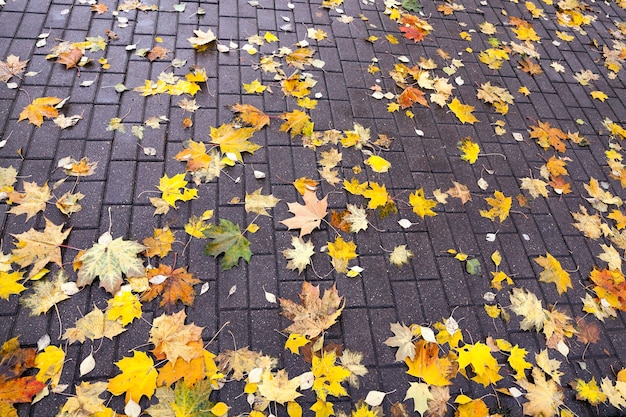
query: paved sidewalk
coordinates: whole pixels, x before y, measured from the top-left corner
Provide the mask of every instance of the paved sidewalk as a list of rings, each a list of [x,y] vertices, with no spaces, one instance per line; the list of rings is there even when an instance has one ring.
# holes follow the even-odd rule
[[[413,399],[404,401],[409,384],[420,381],[384,342],[393,335],[392,322],[432,327],[453,316],[466,344],[490,344],[501,338],[527,351],[528,368],[537,364],[536,354],[547,348],[550,359],[559,359],[564,406],[579,416],[618,415],[623,411],[605,401],[597,406],[576,399],[575,380],[616,381],[626,358],[626,294],[620,268],[626,246],[623,227],[626,170],[618,171],[626,126],[626,6],[623,1],[561,1],[422,1],[421,12],[409,13],[433,28],[410,32],[412,23],[391,20],[401,7],[378,0],[347,0],[335,7],[321,8],[321,0],[144,1],[101,0],[102,10],[88,0],[8,0],[0,9],[0,62],[13,55],[26,62],[23,71],[0,83],[0,168],[17,170],[17,182],[8,185],[4,170],[0,182],[7,195],[0,210],[2,254],[16,250],[18,236],[32,229],[43,231],[49,221],[70,231],[60,244],[62,266],[48,262],[49,276],[23,283],[27,290],[0,300],[0,343],[17,336],[22,346],[34,347],[45,334],[67,353],[59,383],[70,385],[63,394],[52,393],[35,404],[17,404],[18,416],[54,417],[81,381],[107,381],[119,373],[118,362],[132,350],[150,351],[149,335],[153,319],[184,307],[180,302],[168,312],[157,301],[144,301],[141,315],[119,336],[70,344],[60,336],[95,306],[105,311],[112,295],[95,282],[37,316],[21,302],[37,283],[50,280],[61,267],[72,282],[77,280],[77,249],[88,250],[104,234],[141,243],[163,227],[175,232],[172,250],[161,262],[185,268],[196,277],[194,306],[186,306],[187,322],[202,327],[202,340],[214,354],[246,346],[273,356],[292,378],[310,369],[309,363],[285,349],[287,320],[272,296],[297,301],[304,279],[326,290],[335,284],[346,305],[337,324],[329,328],[324,340],[361,353],[369,373],[342,398],[331,397],[336,411],[350,412],[372,389],[388,393],[382,404],[384,415],[391,415],[392,404],[402,401],[413,416]],[[193,140],[213,148],[218,127],[237,119],[230,106],[249,103],[270,116],[269,126],[258,128],[249,141],[260,146],[211,180],[186,172],[190,165],[174,158]],[[353,206],[367,207],[368,230],[337,232],[330,213],[305,240],[315,245],[312,263],[301,274],[289,268],[284,252],[298,233],[281,222],[293,216],[287,204],[304,201],[292,183],[303,176],[319,181],[316,197],[328,196],[328,210],[339,214]],[[222,259],[203,254],[209,240],[189,237],[184,228],[192,216],[199,216],[213,209],[212,224],[227,219],[242,230],[254,222],[260,230],[245,233],[252,254],[248,263],[240,259],[234,268],[222,270]],[[494,389],[524,388],[507,362],[510,352],[494,352],[504,379],[486,387],[459,374],[452,381],[447,415],[454,415],[458,395],[481,398],[493,414],[523,416],[525,396],[515,399]],[[47,116],[37,128],[22,111],[38,97],[68,98],[58,112],[81,117],[74,126],[61,129]],[[198,199],[179,198],[167,214],[155,214],[160,181],[182,173]],[[251,412],[241,383],[229,382],[211,398],[229,404],[231,416]],[[334,271],[327,253],[339,236],[356,244],[357,258],[348,260],[347,274]],[[265,216],[246,209],[246,196],[261,188],[281,201]],[[318,135],[311,139],[286,125],[286,113],[298,109],[308,113]],[[572,284],[542,281],[541,257],[555,257]],[[346,191],[343,184],[354,178],[373,194],[377,185],[387,187],[380,208],[369,198]],[[24,190],[28,183],[50,186],[52,196],[40,211]],[[65,216],[55,204],[66,192],[83,194],[80,211]],[[510,294],[535,295],[546,312],[534,309],[534,326],[531,302],[525,304],[527,319],[512,303]],[[286,95],[281,73],[294,75],[311,91]],[[97,163],[92,175],[72,176],[81,166],[58,164],[65,157]],[[177,76],[201,88],[194,94],[169,95]],[[414,255],[399,267],[390,263],[390,252],[402,244]],[[481,150],[472,164],[457,145],[466,137]],[[500,193],[512,200],[502,217],[488,203]],[[104,393],[107,405],[122,415],[125,397]],[[299,401],[306,416],[317,399],[309,389]],[[74,43],[60,58],[45,58],[63,41]],[[274,53],[280,72],[263,71],[264,58]],[[322,144],[323,133],[335,128],[344,140]],[[365,163],[373,153],[391,164],[388,170]],[[79,366],[93,352],[94,370],[81,377]],[[350,143],[350,135],[364,141],[363,127],[371,137],[362,149]],[[510,321],[488,316],[485,305],[509,315]],[[204,37],[209,48],[201,52],[187,39]],[[410,85],[426,94],[419,97],[398,96]],[[84,66],[66,53],[75,49],[91,61]],[[341,153],[339,161],[324,168],[332,148]],[[514,281],[491,285],[498,270]],[[314,52],[313,57],[289,55],[301,46]],[[141,256],[142,264],[157,267],[161,258]],[[193,98],[199,109],[181,108],[180,100]],[[236,160],[241,142],[222,156]],[[453,99],[473,108],[455,113]],[[256,80],[267,89],[248,95]],[[304,97],[318,101],[314,109],[305,109]],[[466,202],[449,190],[457,182]],[[478,93],[488,83],[501,89]],[[459,352],[440,341],[442,352]],[[574,320],[583,316],[591,331]],[[496,250],[502,257],[498,267],[493,261]],[[403,35],[423,36],[417,43]],[[143,410],[156,400],[139,402]],[[13,256],[12,272],[21,268]],[[114,117],[126,130],[115,129]],[[469,365],[467,377],[478,375]],[[209,28],[217,39],[209,43]],[[32,266],[20,269],[27,277]]]

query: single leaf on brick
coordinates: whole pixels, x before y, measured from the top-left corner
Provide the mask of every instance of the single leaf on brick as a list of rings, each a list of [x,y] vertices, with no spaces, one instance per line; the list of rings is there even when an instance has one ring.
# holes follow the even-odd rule
[[[30,315],[34,316],[44,314],[51,308],[60,302],[70,297],[63,291],[63,287],[67,282],[67,276],[63,269],[59,269],[54,279],[48,278],[44,280],[40,280],[34,283],[32,288],[34,292],[20,297],[20,303],[24,306],[30,309]]]
[[[261,146],[247,140],[252,137],[256,129],[252,128],[238,128],[232,124],[223,124],[217,128],[211,127],[210,135],[213,143],[219,145],[221,153],[232,159],[232,155],[236,161],[243,162],[242,155],[243,152],[247,152],[252,154],[261,147]]]
[[[512,197],[507,197],[501,192],[496,190],[494,193],[494,197],[489,197],[485,198],[486,202],[490,205],[490,210],[480,210],[480,216],[488,218],[495,222],[496,218],[502,223],[509,215],[510,210],[512,203]]]
[[[452,102],[448,104],[448,108],[452,111],[461,122],[465,124],[466,123],[474,124],[475,122],[480,121],[471,113],[474,111],[474,107],[470,105],[462,104],[459,99],[455,97]]]
[[[92,283],[95,278],[99,277],[101,286],[111,294],[115,294],[119,289],[123,281],[122,274],[128,277],[137,276],[141,276],[145,274],[145,268],[142,261],[137,255],[147,248],[135,241],[127,241],[120,238],[113,239],[107,231],[99,239],[90,249],[80,253],[77,257],[75,262],[79,263],[78,277],[76,282],[79,287],[83,287]]]
[[[252,254],[249,248],[250,244],[249,240],[244,237],[241,232],[239,226],[226,219],[220,219],[220,223],[210,228],[204,232],[205,236],[212,241],[206,245],[204,253],[211,256],[217,257],[223,254],[221,265],[222,270],[226,270],[230,269],[238,264],[241,257],[248,263]]]
[[[545,269],[540,274],[539,279],[541,282],[554,283],[559,294],[563,294],[569,288],[573,288],[572,286],[571,279],[568,272],[563,269],[559,261],[549,253],[546,253],[546,257],[540,256],[534,259],[537,263]]]
[[[20,234],[12,235],[17,241],[11,255],[11,261],[23,268],[32,265],[28,278],[32,277],[41,271],[50,262],[55,263],[60,266],[62,265],[61,253],[60,246],[69,234],[71,229],[62,230],[64,225],[56,225],[49,220],[45,218],[45,229],[41,232],[31,229],[28,231]]]
[[[63,101],[59,98],[55,97],[41,97],[34,100],[23,109],[19,116],[18,122],[23,120],[28,119],[29,123],[39,127],[42,125],[44,117],[50,118],[54,118],[58,116],[58,111],[54,106]]]
[[[313,243],[310,241],[305,241],[300,237],[293,236],[291,243],[293,248],[283,250],[283,254],[288,261],[286,268],[292,270],[297,269],[300,274],[311,262],[311,257],[315,252]]]
[[[20,74],[24,71],[27,64],[28,60],[24,61],[20,61],[20,57],[13,55],[9,55],[5,61],[0,61],[0,82],[8,82],[12,77]]]
[[[311,136],[313,132],[314,124],[310,119],[309,115],[297,109],[291,112],[281,114],[280,117],[286,121],[278,128],[282,132],[289,132],[292,138],[298,135]]]
[[[327,196],[320,200],[318,200],[314,192],[307,190],[306,189],[303,196],[304,205],[296,202],[288,203],[289,211],[294,214],[294,217],[280,221],[290,229],[300,229],[300,237],[310,233],[316,228],[319,228],[321,221],[327,214]]]
[[[188,362],[196,358],[203,356],[201,333],[203,328],[192,324],[184,324],[187,315],[183,309],[178,312],[170,315],[164,314],[154,319],[151,327],[149,342],[155,345],[153,352],[157,359],[167,359],[174,363],[179,357]]]

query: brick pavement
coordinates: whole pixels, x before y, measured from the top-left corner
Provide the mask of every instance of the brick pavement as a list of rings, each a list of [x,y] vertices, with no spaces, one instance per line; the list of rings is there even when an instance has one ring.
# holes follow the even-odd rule
[[[84,194],[82,211],[65,217],[52,204],[28,221],[2,209],[2,249],[5,254],[14,249],[14,234],[44,227],[44,217],[72,228],[66,246],[87,249],[108,229],[113,236],[141,241],[166,224],[186,242],[183,228],[189,217],[211,209],[217,217],[244,226],[257,217],[232,200],[260,188],[282,200],[269,216],[256,219],[260,231],[249,235],[253,255],[249,263],[221,272],[218,260],[201,254],[207,241],[192,239],[184,252],[182,243],[165,260],[183,266],[210,286],[187,311],[188,321],[203,327],[202,338],[214,353],[245,346],[276,356],[293,377],[308,369],[304,361],[284,350],[285,337],[278,332],[289,323],[279,315],[280,308],[266,299],[265,292],[296,300],[303,278],[328,289],[334,282],[347,302],[339,323],[329,329],[326,339],[363,352],[369,374],[362,378],[361,386],[335,402],[335,410],[347,412],[372,389],[389,393],[382,407],[388,416],[391,403],[403,400],[409,382],[418,380],[405,374],[406,365],[394,361],[395,350],[384,345],[393,322],[432,324],[454,314],[468,343],[501,337],[529,351],[528,361],[547,344],[542,333],[519,330],[519,317],[511,312],[511,322],[489,318],[482,307],[494,266],[490,258],[495,249],[502,253],[502,270],[547,305],[555,305],[571,317],[583,316],[581,299],[590,289],[589,273],[595,266],[606,267],[597,257],[608,237],[592,241],[572,226],[572,216],[587,195],[583,185],[596,177],[615,195],[625,195],[619,181],[611,178],[605,155],[611,141],[602,120],[609,118],[623,127],[626,120],[624,70],[611,80],[600,48],[619,40],[617,23],[626,20],[626,12],[614,2],[591,2],[585,12],[596,20],[577,31],[556,23],[556,6],[536,1],[547,17],[533,20],[523,2],[458,1],[465,8],[446,16],[436,8],[447,3],[423,1],[423,14],[434,29],[421,43],[405,40],[380,1],[347,0],[335,9],[321,9],[321,1],[257,1],[184,1],[185,10],[177,13],[171,0],[147,1],[159,11],[118,12],[129,24],[122,28],[111,12],[124,2],[102,0],[109,10],[97,15],[86,1],[41,1],[7,0],[0,10],[0,61],[12,54],[29,61],[25,70],[37,75],[13,77],[19,88],[0,85],[0,132],[6,143],[0,150],[0,167],[14,166],[20,176],[15,190],[22,190],[21,180],[52,184],[65,177],[57,162],[67,156],[99,162],[94,175],[80,179],[75,189],[71,179],[54,190],[56,197],[72,189]],[[281,113],[298,108],[294,97],[285,97],[273,74],[255,70],[260,56],[305,39],[309,27],[327,32],[327,40],[308,40],[324,66],[306,68],[316,82],[317,107],[309,112],[317,130],[351,130],[356,123],[396,139],[382,156],[392,164],[391,172],[378,174],[363,165],[363,153],[344,146],[339,178],[353,178],[352,166],[362,166],[360,179],[384,183],[401,211],[381,220],[373,211],[367,218],[373,225],[363,232],[343,235],[356,243],[361,276],[353,279],[332,271],[326,255],[318,252],[303,275],[286,269],[287,262],[281,254],[295,234],[279,222],[291,216],[285,203],[300,200],[291,182],[303,176],[317,178],[319,151],[308,149],[279,130]],[[59,326],[66,330],[95,305],[104,309],[110,295],[94,284],[58,305],[58,311],[32,317],[15,295],[0,301],[0,338],[3,342],[19,334],[21,345],[34,346],[45,333],[68,354],[60,380],[71,388],[81,381],[104,381],[118,373],[114,364],[135,347],[145,351],[151,320],[164,312],[155,301],[143,304],[143,316],[116,338],[69,345],[59,338]],[[199,199],[184,203],[167,214],[154,216],[150,201],[162,176],[184,172],[184,164],[173,159],[188,138],[208,142],[208,130],[234,118],[228,106],[241,102],[252,104],[273,117],[271,126],[255,134],[252,141],[263,147],[210,183],[198,185]],[[539,178],[539,168],[554,152],[544,152],[527,134],[537,120],[586,136],[590,146],[567,145],[565,154],[573,193],[530,199],[528,209],[515,202],[510,216],[502,223],[481,217],[478,211],[488,208],[484,200],[498,190],[514,198],[521,193],[521,177]],[[458,58],[463,63],[449,78],[454,85],[453,96],[475,107],[476,124],[462,124],[447,107],[413,105],[411,118],[403,111],[387,112],[389,100],[372,98],[372,85],[396,93],[401,92],[388,74],[403,55],[412,67],[424,56],[439,64],[433,73],[446,78],[442,68]],[[613,319],[586,318],[601,328],[599,343],[588,345],[570,338],[568,360],[553,348],[549,356],[560,359],[563,385],[577,379],[611,377],[626,365],[626,317],[619,310]],[[530,21],[542,40],[536,46],[543,75],[530,76],[519,69],[517,54],[494,71],[478,60],[478,53],[488,48],[490,36],[479,31],[484,20],[496,25],[498,40],[518,42],[509,23],[511,15]],[[206,69],[208,79],[194,98],[200,107],[193,115],[178,108],[180,98],[164,95],[144,97],[132,90],[167,70],[184,77],[191,65]],[[120,38],[107,40],[106,50],[87,54],[95,61],[78,71],[45,58],[59,40],[78,42],[86,37],[105,36],[105,30],[113,30]],[[61,111],[84,117],[76,126],[62,130],[46,119],[40,129],[17,119],[29,101],[42,96],[70,97]],[[406,203],[409,194],[422,187],[430,197],[436,189],[447,190],[453,180],[468,186],[474,200],[463,205],[454,197],[436,207],[436,217],[418,218]],[[220,44],[243,46],[253,34],[275,33],[280,42],[261,46],[255,56],[243,50],[195,52],[187,40],[197,28],[214,30]],[[457,375],[451,388],[452,400],[461,392],[474,398],[484,396],[488,406],[510,408],[509,415],[522,415],[522,408],[509,397]],[[550,252],[572,276],[573,288],[560,296],[553,285],[536,280],[541,270],[533,259]],[[476,88],[485,82],[508,88],[515,98],[508,113],[502,116],[476,97]],[[18,405],[19,416],[53,416],[68,397],[53,393],[34,405]],[[363,205],[364,199],[323,181],[316,194],[329,196],[329,208],[343,210],[347,203]],[[565,405],[578,415],[619,415],[619,410],[605,403],[595,408],[574,399],[575,392],[565,388]],[[240,384],[228,383],[215,396],[230,405],[232,415],[249,412]],[[460,159],[456,142],[468,136],[480,145],[483,155],[473,166]],[[125,46],[152,49],[157,36],[170,52],[168,58],[151,62]],[[446,251],[455,248],[479,260],[483,272],[474,277]],[[400,269],[389,264],[388,250],[403,243],[416,255]],[[325,224],[310,236],[317,252],[336,237],[334,230]],[[140,142],[129,129],[161,114],[168,119],[158,130],[146,128]],[[242,85],[257,79],[274,91],[257,95],[244,94]],[[81,379],[78,365],[94,349],[96,368]],[[577,82],[573,74],[588,69],[600,76],[587,87]],[[516,386],[503,354],[499,358],[504,378],[497,387]],[[72,263],[77,251],[64,248],[63,265],[73,281]],[[106,129],[112,117],[122,117],[128,133]],[[497,293],[497,302],[508,308],[510,286]],[[315,398],[309,390],[302,401],[306,415]],[[115,396],[108,405],[122,413],[124,399]],[[505,120],[505,135],[495,135],[493,122]],[[606,102],[591,98],[592,89],[608,94]],[[556,38],[556,30],[573,35],[571,43]],[[46,46],[36,47],[41,33],[49,33]],[[172,58],[187,60],[183,67],[171,68]],[[195,125],[187,130],[182,127],[184,117],[191,117]],[[414,223],[406,230],[397,224],[404,217]],[[120,82],[131,90],[119,93],[112,87]],[[371,75],[367,68],[374,62],[382,71]],[[483,177],[490,185],[485,192],[476,182]],[[254,179],[254,169],[267,173],[266,179]],[[400,41],[396,46],[384,38],[390,33]],[[553,61],[562,64],[564,73],[549,67]],[[107,58],[110,69],[103,69],[97,58]],[[438,56],[438,48],[451,55],[447,61]],[[145,155],[143,148],[155,148],[156,156]],[[524,85],[531,93],[526,97],[517,91]],[[487,233],[497,233],[494,243],[486,240]],[[515,141],[513,132],[522,133],[524,141]],[[342,16],[355,17],[349,24],[341,20]],[[472,40],[459,37],[464,30]]]

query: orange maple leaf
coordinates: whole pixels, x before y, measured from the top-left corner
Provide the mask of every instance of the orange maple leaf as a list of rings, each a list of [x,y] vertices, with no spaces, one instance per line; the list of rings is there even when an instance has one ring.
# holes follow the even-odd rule
[[[538,144],[546,151],[551,146],[559,152],[564,152],[566,151],[564,140],[567,139],[567,134],[559,128],[552,127],[549,122],[544,122],[538,121],[536,126],[531,126],[530,138],[536,139]]]
[[[258,131],[265,126],[270,126],[270,120],[269,116],[257,108],[249,104],[236,104],[231,106],[231,110],[237,114],[238,119],[240,119],[243,124],[248,125],[254,128]]]
[[[12,416],[17,414],[12,404],[19,403],[27,403],[32,401],[33,397],[43,389],[46,385],[40,381],[36,380],[35,376],[20,376],[27,370],[34,367],[35,363],[36,348],[21,348],[17,337],[5,342],[0,350],[0,407],[0,411],[5,415]]]
[[[153,268],[149,270],[147,275],[149,279],[160,278],[165,277],[164,281],[157,284],[152,284],[149,290],[142,295],[142,301],[151,301],[160,295],[162,296],[159,306],[164,307],[167,312],[171,311],[176,305],[179,300],[185,305],[192,306],[195,299],[195,294],[193,286],[201,282],[197,279],[183,267],[175,269],[165,264],[160,264],[158,268]]]
[[[93,4],[91,9],[93,12],[97,12],[98,15],[100,15],[108,11],[108,7],[104,4],[100,3],[94,5]]]
[[[398,96],[398,102],[404,110],[405,108],[411,107],[414,103],[418,103],[424,106],[429,107],[429,105],[424,95],[424,92],[414,87],[410,86],[405,88],[403,92]]]
[[[60,98],[54,97],[41,97],[34,100],[22,110],[19,116],[18,122],[27,119],[32,124],[38,127],[40,127],[43,122],[43,117],[54,118],[58,116],[58,111],[54,106],[62,101]]]

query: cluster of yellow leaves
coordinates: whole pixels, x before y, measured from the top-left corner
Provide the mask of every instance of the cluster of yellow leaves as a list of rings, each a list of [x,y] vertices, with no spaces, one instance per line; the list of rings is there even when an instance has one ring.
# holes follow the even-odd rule
[[[172,73],[161,73],[156,81],[146,80],[143,86],[134,87],[133,91],[140,92],[142,96],[150,96],[160,94],[168,94],[173,96],[177,96],[185,94],[193,96],[201,90],[200,83],[206,82],[208,78],[205,69],[195,69],[183,78],[177,76]]]

